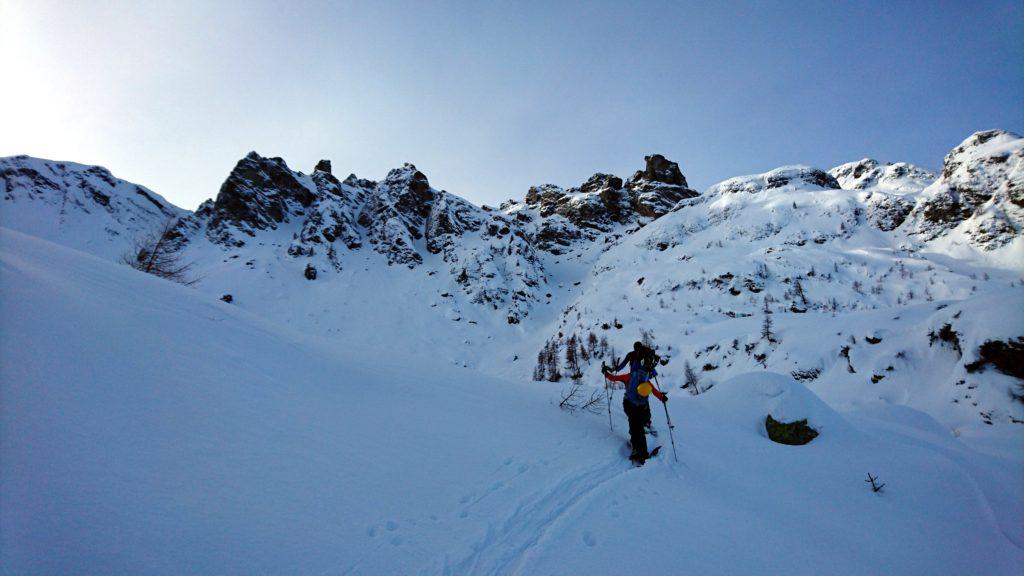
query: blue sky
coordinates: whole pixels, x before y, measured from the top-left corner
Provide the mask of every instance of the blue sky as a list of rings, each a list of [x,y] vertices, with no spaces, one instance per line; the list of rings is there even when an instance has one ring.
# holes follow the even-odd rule
[[[107,166],[118,176],[144,184],[187,209],[214,195],[235,162],[250,150],[285,158],[294,169],[309,171],[320,158],[331,159],[336,173],[378,179],[403,162],[415,163],[435,185],[482,204],[522,197],[530,185],[550,182],[571,187],[598,170],[626,177],[643,165],[643,155],[658,151],[679,163],[692,186],[701,189],[728,177],[800,162],[824,168],[865,157],[940,167],[943,155],[973,131],[997,127],[1024,133],[1024,7],[1022,2],[671,2],[521,2],[67,2],[0,0],[0,54],[6,55],[0,98],[0,155],[25,154]]]

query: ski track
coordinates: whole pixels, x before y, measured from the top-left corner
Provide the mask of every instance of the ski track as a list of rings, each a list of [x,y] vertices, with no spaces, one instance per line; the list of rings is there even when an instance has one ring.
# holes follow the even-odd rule
[[[454,564],[445,559],[442,575],[449,576],[468,574],[484,576],[504,576],[518,573],[528,553],[540,542],[555,523],[578,504],[593,494],[601,487],[631,469],[617,461],[613,464],[600,466],[565,478],[548,490],[538,493],[520,503],[510,515],[495,529],[495,523],[489,523],[486,534],[483,539],[472,546],[473,551],[469,556]]]

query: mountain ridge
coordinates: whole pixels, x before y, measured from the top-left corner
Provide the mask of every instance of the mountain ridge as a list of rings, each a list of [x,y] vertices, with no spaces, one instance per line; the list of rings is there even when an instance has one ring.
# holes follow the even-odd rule
[[[1019,197],[1024,139],[1002,130],[974,133],[948,155],[941,175],[906,164],[881,164],[868,158],[826,170],[798,165],[727,179],[700,193],[690,188],[678,164],[658,155],[647,155],[644,168],[626,179],[599,172],[575,188],[544,184],[496,208],[480,206],[434,186],[412,163],[392,170],[382,180],[334,177],[330,160],[320,160],[309,174],[291,169],[283,159],[251,152],[237,162],[217,195],[190,213],[102,169],[17,157],[0,159],[0,180],[4,193],[2,225],[111,258],[121,256],[133,236],[151,230],[170,216],[178,220],[174,243],[203,279],[199,289],[215,297],[231,295],[235,305],[337,340],[362,330],[362,338],[347,341],[370,352],[388,347],[390,327],[376,326],[392,307],[421,327],[423,355],[440,355],[454,364],[516,378],[534,377],[537,352],[597,338],[655,339],[663,354],[707,368],[706,384],[748,369],[822,374],[821,381],[840,382],[864,395],[896,398],[916,388],[912,377],[925,367],[917,359],[900,370],[886,347],[862,346],[863,332],[813,344],[783,336],[780,343],[759,338],[755,320],[772,314],[776,332],[784,335],[851,314],[882,314],[867,335],[902,334],[922,358],[935,352],[927,336],[947,324],[973,333],[959,360],[937,375],[925,407],[951,425],[970,418],[1023,419],[1024,413],[1011,399],[1014,381],[993,372],[980,377],[966,371],[987,338],[1002,341],[1015,335],[985,327],[985,322],[915,313],[912,326],[889,320],[910,307],[949,306],[1019,283],[1024,255]],[[599,363],[589,349],[578,368],[545,371],[544,379],[599,378]],[[946,395],[951,408],[933,404],[930,394]],[[74,173],[65,180],[38,177],[63,171]],[[432,341],[460,343],[431,351]],[[665,377],[675,379],[682,367],[676,362]],[[978,385],[966,400],[958,389]]]

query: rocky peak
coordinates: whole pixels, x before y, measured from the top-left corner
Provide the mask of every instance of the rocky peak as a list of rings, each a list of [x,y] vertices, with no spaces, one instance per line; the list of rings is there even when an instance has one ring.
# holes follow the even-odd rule
[[[645,155],[645,169],[637,172],[630,178],[627,187],[632,188],[638,188],[652,185],[656,183],[680,186],[684,188],[688,187],[687,181],[681,172],[677,163],[668,160],[660,154]]]
[[[525,203],[530,207],[538,210],[541,217],[548,217],[556,213],[559,207],[567,197],[566,192],[563,188],[553,184],[543,184],[538,186],[532,186],[527,192],[525,198]]]
[[[599,234],[611,232],[616,225],[642,225],[669,212],[680,200],[699,195],[696,191],[689,189],[677,163],[669,161],[659,154],[645,156],[646,166],[625,183],[619,177],[605,173],[596,173],[579,186],[567,190],[552,184],[531,187],[525,197],[523,206],[537,211],[540,220],[533,236],[539,248],[558,254],[578,239],[595,240]],[[516,212],[519,218],[526,217],[518,210],[519,203],[510,201],[502,204],[501,210],[509,213]]]
[[[393,202],[395,207],[400,213],[421,218],[429,216],[431,204],[435,198],[426,175],[416,169],[413,164],[405,163],[402,168],[394,169],[390,171],[379,189],[388,195]]]
[[[308,207],[316,198],[314,191],[298,179],[298,175],[290,170],[284,160],[278,157],[265,158],[254,151],[238,162],[221,187],[214,204],[209,229],[211,239],[220,242],[228,239],[224,236],[230,231],[225,227],[229,223],[244,233],[253,236],[255,230],[274,229],[287,218],[289,213],[300,207]]]
[[[645,169],[634,173],[625,186],[630,191],[630,203],[633,210],[642,217],[657,218],[669,212],[681,200],[694,197],[699,194],[690,188],[677,163],[668,160],[660,154],[645,155]]]
[[[326,159],[321,159],[316,165],[313,172],[324,172],[329,174],[332,172],[331,161]]]
[[[371,189],[377,187],[377,182],[367,179],[357,177],[355,174],[350,174],[342,183],[350,187],[356,188]]]
[[[988,130],[972,134],[945,157],[941,177],[922,192],[921,197],[914,209],[915,231],[928,239],[932,239],[953,228],[959,228],[976,245],[990,250],[1004,245],[1019,236],[1024,227],[1024,137],[1002,130]]]
[[[1011,132],[997,129],[976,132],[967,138],[959,145],[948,153],[944,159],[942,174],[943,179],[951,179],[957,176],[958,171],[963,176],[985,172],[978,166],[971,166],[972,161],[981,159],[982,163],[994,166],[1005,163],[1011,154],[1020,152],[1020,144],[1021,136]]]
[[[390,264],[403,264],[413,268],[422,262],[422,256],[414,244],[423,238],[427,221],[438,193],[431,188],[427,177],[412,164],[406,163],[400,168],[391,170],[383,181],[376,185],[358,219],[359,224],[367,230],[369,240],[376,250],[386,255]]]
[[[610,174],[600,173],[596,173],[579,187],[580,191],[586,193],[600,191],[606,189],[616,190],[623,188],[623,182],[621,178]]]

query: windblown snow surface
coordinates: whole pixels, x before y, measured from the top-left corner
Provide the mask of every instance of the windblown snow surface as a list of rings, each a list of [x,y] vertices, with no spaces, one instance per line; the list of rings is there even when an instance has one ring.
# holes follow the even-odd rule
[[[1000,574],[1021,574],[1024,566],[1024,451],[1014,424],[963,423],[956,431],[902,402],[833,409],[792,377],[768,371],[732,375],[698,397],[673,393],[667,407],[675,424],[676,462],[659,405],[652,406],[664,451],[642,468],[630,468],[624,457],[625,423],[616,404],[610,431],[606,414],[564,414],[551,383],[505,380],[404,350],[423,347],[422,317],[391,316],[389,321],[341,323],[345,338],[329,339],[216,300],[216,294],[180,287],[89,254],[4,228],[0,230],[0,279],[2,283],[0,351],[0,569],[5,574]],[[806,417],[822,434],[806,447],[783,446],[766,440],[763,423],[768,412],[783,420]],[[869,472],[886,485],[875,494],[865,482]],[[370,341],[390,341],[389,347],[360,346],[364,331]],[[1019,302],[1008,288],[1002,298]]]

